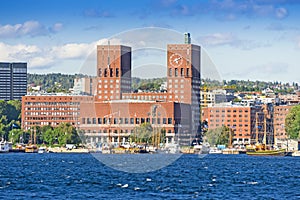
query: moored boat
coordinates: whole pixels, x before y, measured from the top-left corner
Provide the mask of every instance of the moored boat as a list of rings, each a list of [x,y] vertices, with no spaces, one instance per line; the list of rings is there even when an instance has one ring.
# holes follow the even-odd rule
[[[38,151],[38,149],[36,145],[31,145],[33,144],[29,145],[26,145],[25,148],[25,153],[37,153]]]
[[[273,148],[264,144],[259,144],[255,145],[250,145],[246,147],[246,153],[247,155],[262,156],[285,156],[286,154],[286,150],[284,149]]]
[[[43,146],[42,146],[38,148],[38,153],[41,153],[39,154],[43,153],[47,153],[47,147]]]
[[[5,141],[1,141],[0,144],[0,153],[8,153],[10,148],[10,143]]]

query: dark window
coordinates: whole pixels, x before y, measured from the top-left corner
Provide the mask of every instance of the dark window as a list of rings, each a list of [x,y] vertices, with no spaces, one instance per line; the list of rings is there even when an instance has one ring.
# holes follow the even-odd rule
[[[172,124],[172,118],[168,118],[168,124]]]
[[[110,77],[113,77],[113,70],[114,69],[110,68]]]
[[[102,124],[102,118],[98,118],[98,124]]]
[[[169,68],[169,75],[171,78],[172,74],[172,68]]]
[[[96,118],[93,118],[92,121],[93,124],[96,124]]]
[[[130,124],[134,124],[134,118],[130,118]]]
[[[184,76],[184,68],[181,68],[181,74],[180,72],[181,76]]]
[[[119,68],[116,68],[116,77],[119,77]]]
[[[135,118],[136,124],[140,124],[140,119],[139,118]]]
[[[175,68],[175,77],[179,76],[178,75],[178,68]]]
[[[108,74],[107,69],[108,68],[105,68],[104,71],[104,77],[107,77],[107,72]]]
[[[129,119],[127,118],[125,118],[125,124],[128,124],[129,123]]]
[[[87,124],[91,124],[91,122],[90,118],[87,118]]]
[[[156,118],[152,118],[152,124],[156,124]]]
[[[98,76],[101,77],[102,77],[102,70],[103,69],[99,68],[99,71],[98,74],[99,72]]]

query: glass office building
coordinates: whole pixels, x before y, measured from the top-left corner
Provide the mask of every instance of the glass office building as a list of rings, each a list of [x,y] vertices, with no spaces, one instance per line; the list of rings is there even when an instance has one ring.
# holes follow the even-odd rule
[[[3,100],[21,100],[22,96],[26,95],[27,91],[27,63],[12,63],[0,62],[0,99]]]

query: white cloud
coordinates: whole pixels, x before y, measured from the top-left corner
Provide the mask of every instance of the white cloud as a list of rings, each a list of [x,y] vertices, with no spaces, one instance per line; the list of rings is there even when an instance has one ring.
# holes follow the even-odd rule
[[[231,33],[215,33],[213,34],[200,37],[199,41],[200,40],[202,44],[210,46],[224,45],[233,43],[236,39]]]
[[[277,18],[281,19],[286,17],[288,15],[288,11],[284,8],[281,7],[281,8],[276,9],[275,13]]]
[[[232,47],[241,49],[242,50],[251,50],[257,48],[270,46],[271,45],[266,43],[264,44],[260,43],[255,41],[249,40],[240,39],[236,36],[230,33],[216,33],[204,36],[203,36],[198,39],[202,45],[207,46],[223,46],[227,45]]]
[[[62,29],[62,25],[61,23],[57,23],[52,26],[53,27],[48,28],[41,24],[40,22],[36,21],[27,21],[22,24],[17,24],[13,25],[9,24],[5,25],[0,25],[0,38],[12,38],[26,36],[30,36],[32,37],[42,35],[46,35],[50,33],[51,32],[56,32]]]

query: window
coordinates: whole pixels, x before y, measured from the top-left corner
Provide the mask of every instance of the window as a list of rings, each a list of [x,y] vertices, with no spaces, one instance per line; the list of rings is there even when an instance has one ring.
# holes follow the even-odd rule
[[[113,77],[113,70],[114,69],[110,68],[110,77]]]
[[[172,118],[168,118],[168,124],[172,124]]]
[[[113,118],[113,122],[114,124],[118,124],[118,118]]]
[[[152,124],[156,124],[156,118],[152,118]]]
[[[105,68],[104,73],[104,77],[107,77],[107,72],[108,74],[107,69],[108,68]]]
[[[161,119],[159,118],[157,118],[157,124],[161,124]]]
[[[135,119],[136,123],[136,124],[140,124],[140,119],[138,118]]]
[[[163,118],[163,124],[167,124],[167,118]]]
[[[93,118],[92,120],[92,124],[96,124],[96,118]]]
[[[100,77],[102,77],[102,70],[103,69],[99,68],[98,75]]]
[[[98,118],[98,124],[102,124],[102,118]]]
[[[189,73],[189,68],[187,68],[186,71],[186,76],[191,76],[189,75],[190,71]]]
[[[119,77],[119,68],[116,68],[116,77]]]
[[[91,122],[90,118],[87,118],[87,124],[91,124]]]
[[[181,68],[181,73],[180,71],[181,76],[184,76],[184,70],[185,69]]]
[[[82,118],[82,124],[85,124],[86,123],[86,119],[84,118]]]
[[[125,118],[125,124],[128,124],[129,123],[129,119],[127,118]]]
[[[179,76],[178,75],[178,68],[175,68],[175,77]]]
[[[130,118],[130,124],[134,124],[134,118]]]
[[[171,78],[172,74],[172,68],[169,68],[169,75]]]

